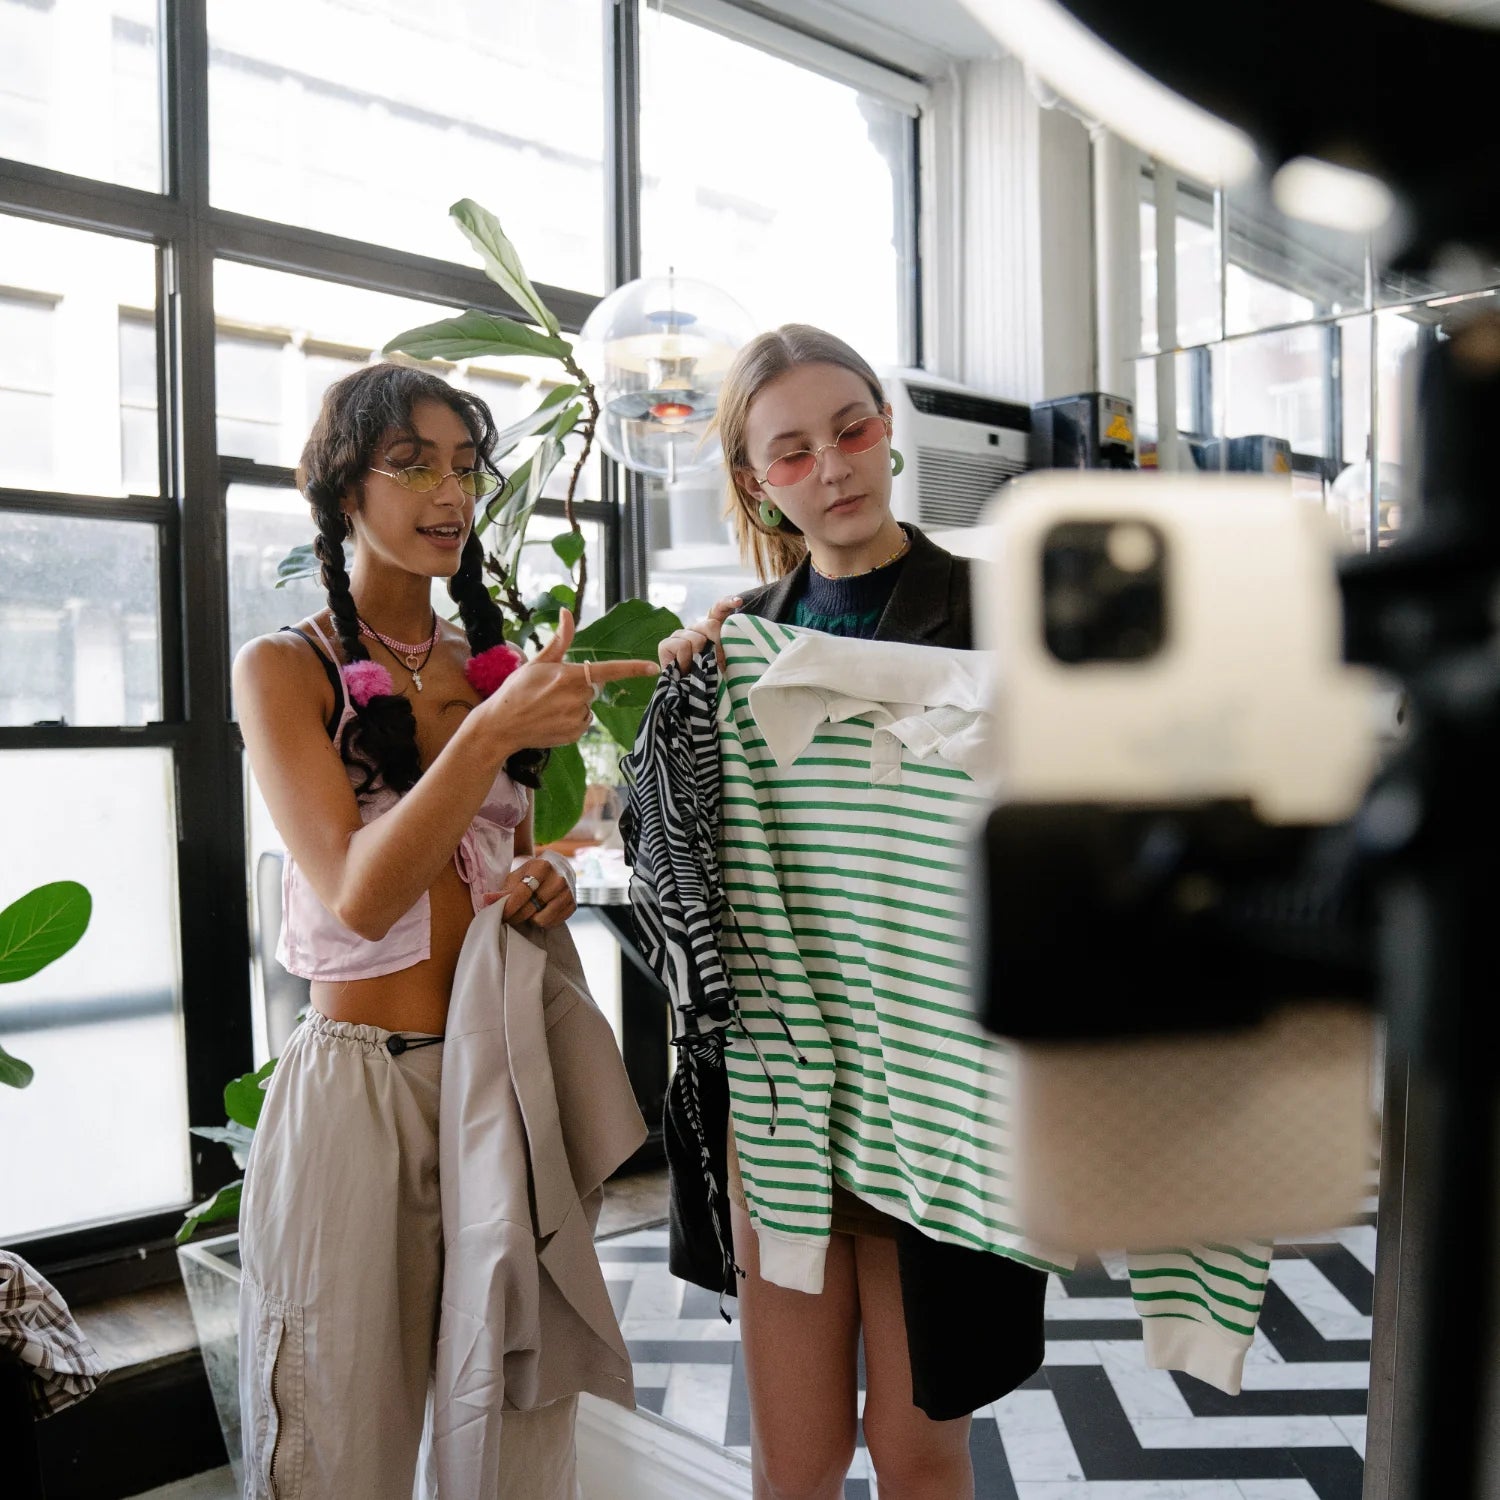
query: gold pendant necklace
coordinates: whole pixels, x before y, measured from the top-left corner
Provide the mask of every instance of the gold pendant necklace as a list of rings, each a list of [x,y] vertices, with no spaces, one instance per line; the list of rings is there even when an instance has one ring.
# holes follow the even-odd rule
[[[901,543],[893,553],[881,562],[869,568],[853,573],[838,575],[826,573],[809,557],[809,563],[813,571],[826,581],[842,581],[867,575],[888,566],[899,558],[910,548],[910,538],[903,530]]]

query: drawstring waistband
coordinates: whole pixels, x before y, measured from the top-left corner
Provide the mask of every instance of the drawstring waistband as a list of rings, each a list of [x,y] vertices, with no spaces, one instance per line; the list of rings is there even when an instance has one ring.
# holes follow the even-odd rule
[[[392,1033],[385,1042],[386,1050],[393,1056],[398,1056],[410,1050],[441,1044],[444,1040],[443,1034],[433,1035],[418,1034],[410,1038],[403,1033]]]

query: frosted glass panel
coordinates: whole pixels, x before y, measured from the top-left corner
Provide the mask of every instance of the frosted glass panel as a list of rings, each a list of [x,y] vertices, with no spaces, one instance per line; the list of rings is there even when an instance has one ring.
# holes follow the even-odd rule
[[[0,1242],[73,1226],[151,1212],[187,1202],[191,1194],[177,910],[176,827],[171,752],[155,749],[7,752],[0,802],[0,904],[7,904],[38,884],[65,878],[82,882],[93,896],[90,928],[75,949],[30,979],[0,987],[0,1041],[36,1070],[27,1090],[0,1089],[0,1141],[25,1145],[7,1150],[0,1204]]]

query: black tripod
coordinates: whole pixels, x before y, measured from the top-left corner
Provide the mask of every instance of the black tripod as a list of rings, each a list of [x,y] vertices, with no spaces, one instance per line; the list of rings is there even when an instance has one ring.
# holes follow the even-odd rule
[[[1471,1500],[1500,1494],[1500,1452],[1485,1452],[1486,1427],[1494,1422],[1500,1349],[1495,1265],[1500,1177],[1500,1064],[1480,1020],[1500,999],[1500,515],[1488,440],[1500,417],[1500,312],[1478,316],[1426,353],[1419,383],[1420,514],[1391,547],[1351,561],[1343,572],[1347,659],[1393,671],[1406,691],[1412,730],[1403,751],[1373,788],[1355,826],[1376,913],[1378,986],[1393,1050],[1406,1059],[1435,1125],[1421,1155],[1408,1156],[1407,1174],[1422,1174],[1430,1212],[1411,1230],[1425,1240],[1417,1259],[1431,1271],[1419,1305],[1416,1500]],[[1232,45],[1206,32],[1201,5],[1186,0],[1127,8],[1095,0],[1062,2],[1117,50],[1174,89],[1250,133],[1270,169],[1298,155],[1319,156],[1377,174],[1395,190],[1403,214],[1393,266],[1417,270],[1447,247],[1500,256],[1500,120],[1490,103],[1500,68],[1500,33],[1433,20],[1369,0],[1247,0],[1238,7]],[[1319,61],[1315,73],[1294,67],[1298,56]]]

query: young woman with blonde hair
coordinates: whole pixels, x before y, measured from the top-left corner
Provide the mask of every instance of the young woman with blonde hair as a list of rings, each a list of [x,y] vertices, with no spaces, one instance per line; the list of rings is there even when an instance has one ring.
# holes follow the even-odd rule
[[[832,1231],[820,1295],[790,1290],[761,1277],[757,1238],[743,1193],[730,1130],[728,1176],[744,1355],[753,1426],[754,1489],[757,1500],[836,1500],[855,1447],[858,1345],[863,1337],[866,1391],[862,1425],[883,1500],[961,1500],[974,1494],[967,1415],[934,1420],[914,1403],[914,1365],[944,1363],[958,1390],[990,1391],[958,1409],[969,1411],[997,1395],[991,1375],[1008,1360],[997,1339],[1025,1347],[1011,1385],[1040,1363],[1042,1275],[1001,1256],[930,1241],[833,1182]],[[722,389],[717,423],[729,476],[728,509],[743,553],[764,582],[760,588],[715,604],[706,617],[663,641],[659,659],[684,671],[735,611],[847,637],[967,649],[972,646],[968,567],[891,513],[891,479],[902,463],[892,444],[892,411],[874,369],[841,339],[808,325],[789,325],[761,335],[740,351]],[[722,1283],[723,1273],[711,1252],[693,1281]],[[920,1351],[908,1336],[921,1329]]]

